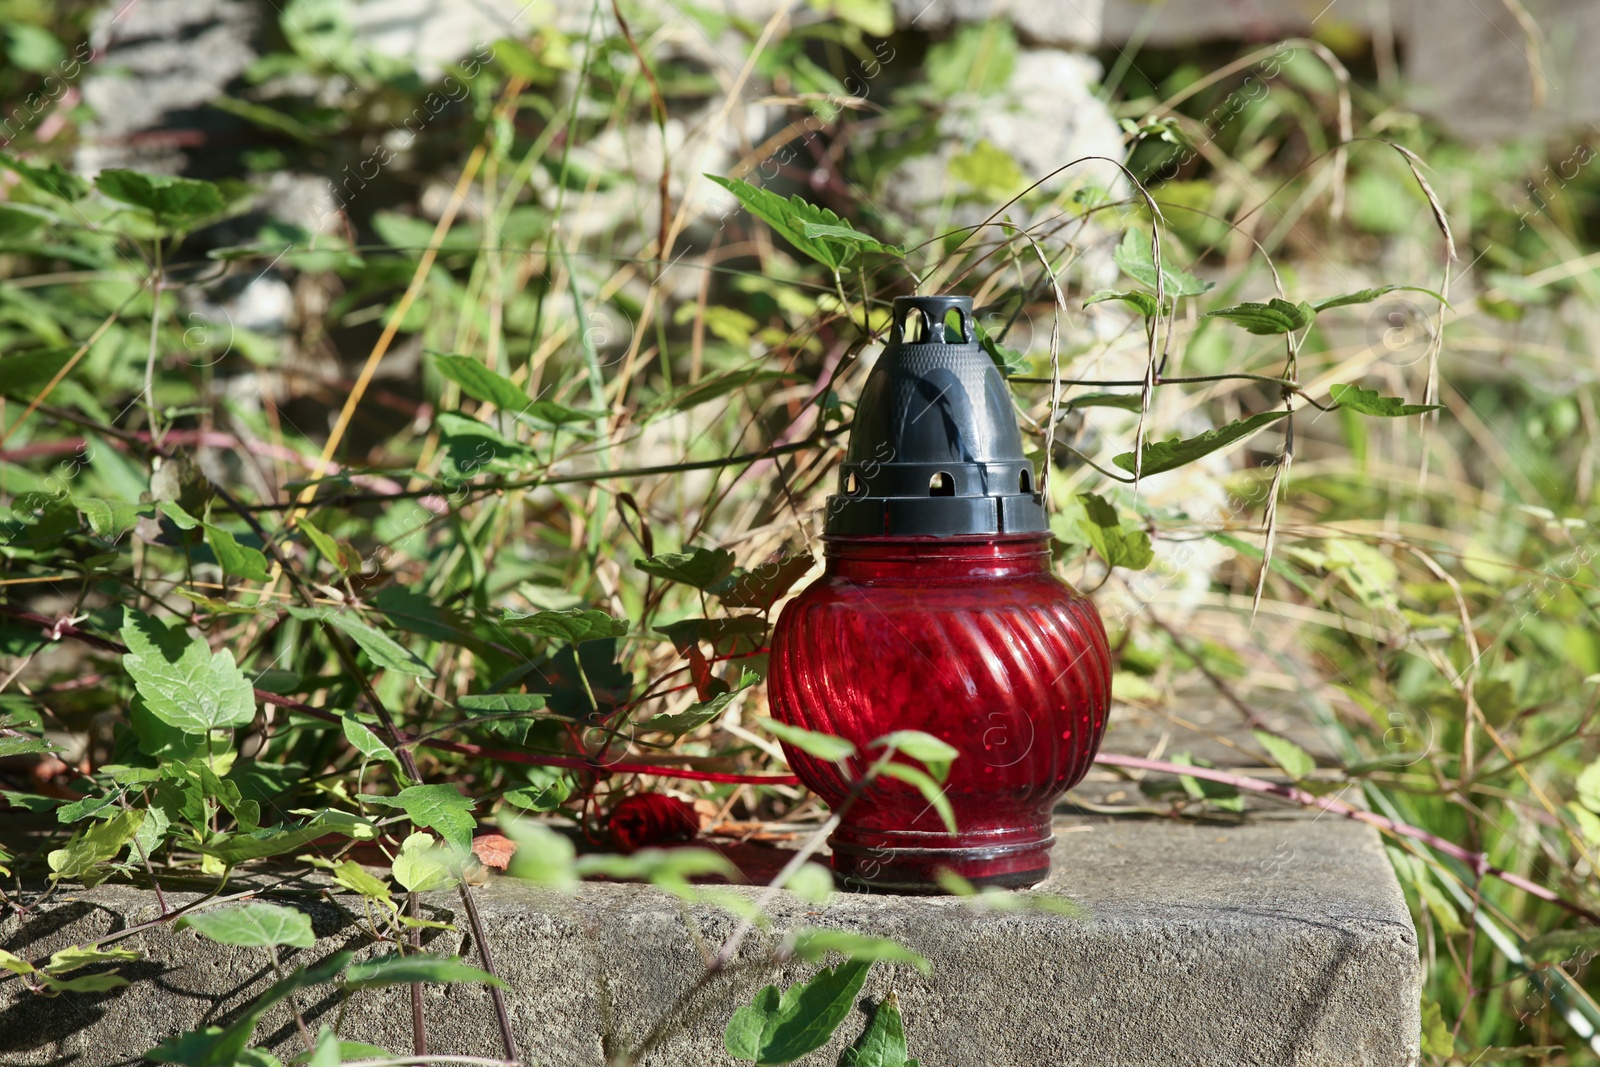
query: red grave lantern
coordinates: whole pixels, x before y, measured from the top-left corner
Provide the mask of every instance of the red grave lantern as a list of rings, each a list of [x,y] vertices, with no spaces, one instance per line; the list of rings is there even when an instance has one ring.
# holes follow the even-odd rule
[[[903,728],[924,731],[959,749],[944,787],[959,830],[952,836],[928,801],[911,785],[882,775],[846,807],[831,842],[834,870],[850,888],[936,893],[941,869],[978,884],[1021,888],[1048,875],[1052,805],[1087,772],[1101,739],[1110,700],[1111,657],[1102,621],[1090,601],[1050,572],[1049,529],[1004,379],[976,340],[970,297],[897,297],[889,343],[869,377],[859,403],[838,494],[830,497],[825,529],[825,573],[784,608],[773,635],[769,684],[773,716],[784,723],[847,738],[861,755],[833,764],[784,745],[791,764],[804,783],[837,810],[878,753],[868,747],[873,740]]]

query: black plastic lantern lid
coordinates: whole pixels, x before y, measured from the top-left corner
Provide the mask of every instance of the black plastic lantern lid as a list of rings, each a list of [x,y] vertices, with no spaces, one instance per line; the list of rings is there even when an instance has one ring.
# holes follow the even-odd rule
[[[868,378],[856,411],[838,494],[829,498],[825,534],[844,536],[950,536],[1045,532],[1049,529],[1033,469],[1024,457],[1019,428],[1004,377],[977,341],[970,296],[896,297],[889,343]]]

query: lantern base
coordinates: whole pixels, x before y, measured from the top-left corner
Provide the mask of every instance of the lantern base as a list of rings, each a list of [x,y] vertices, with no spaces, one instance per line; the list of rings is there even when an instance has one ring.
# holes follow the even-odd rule
[[[830,837],[833,870],[842,888],[853,891],[926,894],[948,893],[938,878],[947,871],[978,887],[1025,888],[1046,879],[1050,870],[1050,850],[1054,841],[1048,812],[1035,825],[951,834],[921,831],[891,831],[842,826]]]

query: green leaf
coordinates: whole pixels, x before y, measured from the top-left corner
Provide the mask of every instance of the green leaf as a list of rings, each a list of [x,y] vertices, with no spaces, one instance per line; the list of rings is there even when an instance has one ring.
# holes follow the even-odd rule
[[[1069,410],[1086,407],[1109,407],[1137,413],[1142,409],[1142,398],[1141,394],[1091,393],[1068,400],[1065,406]]]
[[[116,962],[127,962],[142,959],[142,953],[132,949],[114,949],[104,950],[89,946],[70,946],[52,954],[49,961],[42,970],[52,975],[62,975],[85,966]]]
[[[76,880],[92,888],[111,874],[103,865],[116,857],[134,836],[146,818],[145,809],[129,809],[121,812],[108,820],[91,824],[78,830],[63,848],[49,852],[46,858],[52,873],[49,878],[54,882],[65,879]]]
[[[524,819],[505,819],[502,823],[507,835],[518,845],[508,868],[508,874],[537,886],[559,890],[568,890],[578,882],[574,868],[575,847],[570,839],[547,826]]]
[[[413,823],[421,827],[436,830],[456,851],[464,853],[470,849],[472,832],[475,822],[470,813],[475,805],[474,800],[461,794],[454,786],[446,784],[410,786],[391,797],[362,794],[358,798],[365,802],[404,810]]]
[[[1149,476],[1178,468],[1253,434],[1265,426],[1287,416],[1287,411],[1269,411],[1256,414],[1187,439],[1173,438],[1164,442],[1146,442],[1143,451],[1142,476]],[[1133,452],[1116,455],[1113,459],[1114,464],[1130,473],[1135,470]]]
[[[1400,398],[1382,396],[1375,390],[1366,390],[1354,385],[1335,384],[1330,387],[1330,395],[1339,406],[1365,415],[1385,417],[1396,417],[1420,414],[1440,409],[1442,405],[1420,405],[1407,403]]]
[[[420,952],[406,955],[389,955],[350,966],[342,985],[350,991],[416,982],[461,983],[485,984],[505,988],[505,983],[497,977],[465,964],[457,957],[443,957]]]
[[[525,614],[506,609],[501,618],[502,623],[542,636],[564,641],[576,645],[586,641],[624,636],[628,631],[629,623],[626,619],[616,619],[605,612],[593,609],[548,610]]]
[[[97,498],[76,498],[75,502],[89,523],[91,532],[98,537],[114,541],[136,526],[140,517],[154,514],[153,505]]]
[[[286,946],[301,948],[312,948],[316,940],[309,917],[305,913],[295,909],[262,902],[254,902],[236,906],[216,909],[186,916],[178,921],[178,928],[191,928],[210,940],[229,945],[253,947]]]
[[[688,553],[661,553],[636,562],[638,569],[654,577],[687,585],[707,591],[733,575],[735,556],[733,552],[723,549],[712,550],[696,547]]]
[[[1267,303],[1246,302],[1206,313],[1208,317],[1220,317],[1236,323],[1253,335],[1277,335],[1290,333],[1306,328],[1314,321],[1316,312],[1307,303],[1296,304],[1274,297]]]
[[[1309,305],[1316,313],[1333,308],[1368,303],[1388,293],[1396,291],[1413,291],[1432,297],[1448,307],[1449,303],[1440,293],[1421,287],[1402,285],[1386,285],[1381,287],[1366,289],[1313,302]]]
[[[145,174],[125,169],[114,168],[100,171],[93,184],[107,197],[148,212],[161,224],[183,229],[198,221],[221,213],[226,205],[220,188],[212,182],[162,175]]]
[[[1029,183],[1014,156],[986,139],[980,139],[971,151],[953,156],[947,167],[947,172],[952,179],[993,200],[1005,200],[1025,189]]]
[[[908,1051],[896,992],[891,991],[876,1008],[866,1030],[855,1046],[845,1050],[839,1061],[839,1067],[915,1067],[916,1061],[907,1061]]]
[[[1455,1052],[1455,1044],[1449,1025],[1444,1021],[1440,1005],[1436,1000],[1425,999],[1422,1005],[1421,1044],[1421,1052],[1427,1056],[1445,1058],[1453,1056]]]
[[[724,1032],[725,1049],[737,1059],[749,1060],[761,1065],[789,1063],[822,1047],[848,1015],[867,975],[871,962],[850,960],[832,969],[824,969],[807,982],[791,986],[781,996],[775,986],[765,986],[751,1003],[737,1009]]]
[[[794,955],[809,961],[821,961],[830,952],[837,952],[853,960],[907,963],[925,975],[931,973],[931,965],[925,957],[889,938],[870,936],[847,930],[804,928],[796,935],[794,942]]]
[[[732,179],[707,174],[707,178],[732,193],[749,212],[767,223],[798,250],[837,272],[859,251],[880,252],[899,257],[905,254],[904,249],[883,243],[857,231],[832,211],[811,204],[796,195],[787,199],[738,179]],[[817,230],[816,234],[807,233],[812,228]]]
[[[748,570],[737,568],[725,579],[710,589],[728,607],[753,609],[766,612],[801,578],[811,570],[815,562],[810,554],[785,556]]]
[[[546,696],[542,694],[518,693],[498,693],[464,695],[457,698],[456,703],[461,708],[474,713],[482,714],[532,713],[544,709],[546,705]]]
[[[1114,260],[1119,268],[1130,277],[1151,289],[1155,290],[1157,276],[1151,249],[1150,236],[1139,229],[1128,229],[1114,254]],[[1201,295],[1213,287],[1212,283],[1202,281],[1189,272],[1176,269],[1164,263],[1162,270],[1163,294],[1169,300],[1181,297]]]
[[[0,203],[0,242],[13,242],[25,237],[43,226],[57,221],[54,213],[43,208],[28,204]]]
[[[357,894],[365,899],[387,907],[392,910],[395,906],[387,882],[371,874],[358,863],[352,860],[344,860],[331,868],[332,877],[337,884]]]
[[[392,873],[396,881],[409,892],[425,892],[448,887],[456,881],[451,869],[454,857],[449,850],[439,847],[431,834],[417,832],[407,836],[392,864]]]
[[[253,581],[265,582],[270,579],[265,555],[256,548],[240,544],[231,532],[208,523],[205,527],[207,541],[216,557],[219,564],[228,575]]]
[[[691,878],[715,875],[731,881],[740,878],[738,871],[725,856],[715,850],[704,848],[646,848],[628,855],[590,855],[579,858],[573,868],[580,877],[601,876],[616,880],[644,881],[687,897]]]
[[[915,787],[938,815],[949,833],[953,835],[957,833],[957,826],[952,807],[943,790],[941,783],[927,773],[903,763],[891,762],[882,766],[881,773],[905,782]]]
[[[492,404],[505,411],[516,412],[530,403],[525,391],[508,379],[472,357],[459,355],[434,354],[433,359],[441,374],[458,385],[464,393],[477,400]]]
[[[374,760],[391,764],[397,769],[401,767],[401,763],[396,753],[370,729],[348,715],[341,717],[341,727],[347,741],[368,760]]]
[[[1114,507],[1096,493],[1079,494],[1079,500],[1089,521],[1079,525],[1083,535],[1108,566],[1141,570],[1153,563],[1153,550],[1147,533],[1142,530],[1123,527]]]
[[[346,573],[343,563],[343,557],[336,541],[306,518],[302,517],[297,523],[297,527],[307,538],[322,558],[341,573]]]
[[[960,754],[958,749],[939,738],[925,732],[913,730],[899,730],[871,741],[871,747],[886,747],[909,756],[924,764],[937,781],[942,782],[947,776],[950,765]]]
[[[785,744],[816,758],[832,762],[855,756],[857,751],[853,743],[844,738],[816,732],[767,719],[759,719],[761,725]]]
[[[322,837],[337,833],[356,840],[371,840],[377,836],[376,828],[371,821],[340,811],[330,809],[314,813],[306,823],[291,829],[276,829],[228,835],[219,840],[196,846],[204,853],[214,856],[230,867],[246,861],[294,851]]]
[[[434,670],[384,631],[363,621],[353,611],[328,608],[309,609],[290,606],[289,613],[296,618],[308,621],[326,622],[350,636],[369,657],[377,667],[408,675],[435,678]]]
[[[0,165],[16,173],[33,188],[63,200],[74,201],[88,195],[89,185],[83,179],[65,169],[61,164],[53,161],[43,165],[29,163],[17,157],[0,153]]]
[[[77,351],[76,347],[67,346],[41,349],[0,357],[0,394],[30,400],[40,392],[72,358]]]
[[[1097,291],[1084,301],[1084,307],[1107,301],[1121,301],[1133,306],[1142,316],[1148,319],[1157,316],[1158,310],[1154,294],[1138,290],[1130,290],[1122,291],[1103,289]]]
[[[129,652],[121,658],[151,714],[168,725],[186,733],[205,735],[209,730],[247,725],[256,714],[253,688],[235,663],[230,649],[211,652],[204,642],[190,637],[179,622],[170,627],[132,608],[125,608],[120,635]]]
[[[435,419],[445,453],[442,471],[448,477],[466,479],[483,473],[521,471],[538,463],[538,457],[530,447],[510,439],[488,423],[451,412],[441,412]]]
[[[1267,752],[1271,759],[1293,779],[1299,781],[1309,777],[1316,768],[1315,759],[1299,745],[1289,740],[1261,730],[1252,730],[1253,735],[1257,741]]]
[[[1577,798],[1583,807],[1593,812],[1600,813],[1600,758],[1596,758],[1580,773],[1576,781]]]
[[[337,1036],[330,1027],[323,1025],[319,1030],[315,1045],[307,1062],[310,1067],[339,1067],[343,1061],[343,1048]]]

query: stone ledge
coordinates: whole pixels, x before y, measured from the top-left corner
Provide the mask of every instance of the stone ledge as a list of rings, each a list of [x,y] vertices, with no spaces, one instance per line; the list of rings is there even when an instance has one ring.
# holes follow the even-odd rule
[[[1047,912],[978,912],[951,898],[840,895],[818,909],[785,894],[772,910],[779,930],[803,922],[895,937],[931,959],[932,975],[879,962],[866,983],[868,1001],[898,990],[913,1053],[935,1067],[1028,1065],[1409,1065],[1417,1060],[1420,973],[1413,925],[1374,831],[1362,825],[1325,818],[1255,816],[1243,825],[1205,825],[1162,820],[1061,818],[1050,881],[1030,892],[1068,896],[1088,909],[1077,921]],[[568,899],[499,879],[477,892],[523,1056],[530,1065],[597,1065],[640,1038],[703,974],[700,943],[716,946],[734,922],[721,910],[688,907],[647,886],[590,883]],[[144,951],[148,960],[123,967],[135,985],[112,994],[33,999],[14,981],[0,986],[0,1063],[93,1065],[129,1063],[166,1035],[207,1022],[225,1022],[269,982],[262,953],[201,943],[193,932],[161,928],[121,942]],[[155,915],[152,894],[121,885],[61,895],[40,913],[0,925],[0,943],[30,959]],[[723,975],[681,1013],[685,1023],[643,1062],[663,1065],[729,1064],[720,1036],[731,1009],[766,981],[798,981],[810,966],[789,965],[780,976],[749,971]],[[484,990],[462,986],[427,989],[430,1046],[437,1053],[499,1055],[499,1039]],[[402,1050],[411,1047],[404,990],[356,994],[349,1003],[344,1036]],[[295,963],[365,943],[360,914],[306,892],[320,942]],[[268,1014],[258,1036],[287,1054],[295,1050],[294,1026],[282,1010]],[[857,1013],[809,1064],[829,1064],[860,1032],[866,1016]],[[331,993],[302,1002],[310,1017],[331,1023],[339,1010]],[[460,901],[449,893],[429,895],[426,911],[435,918],[453,918]],[[463,952],[462,933],[437,932],[431,950]],[[771,937],[752,936],[741,958],[760,959]]]

